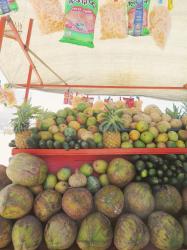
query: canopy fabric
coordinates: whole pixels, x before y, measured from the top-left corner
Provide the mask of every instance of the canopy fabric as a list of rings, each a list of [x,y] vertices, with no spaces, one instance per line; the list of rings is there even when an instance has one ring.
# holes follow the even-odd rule
[[[136,37],[128,36],[128,38],[122,39],[100,40],[100,22],[99,11],[97,17],[95,31],[95,48],[91,49],[86,47],[78,46],[70,44],[60,43],[59,40],[63,35],[63,31],[45,35],[41,33],[38,27],[38,21],[29,0],[17,0],[19,7],[19,12],[10,15],[14,22],[22,24],[22,30],[21,37],[25,42],[28,26],[29,18],[34,18],[34,22],[30,46],[30,49],[61,77],[61,80],[52,73],[31,54],[31,56],[44,84],[60,84],[64,85],[63,79],[67,84],[80,85],[98,85],[133,86],[166,86],[181,87],[187,83],[187,0],[174,0],[174,8],[171,12],[172,20],[172,28],[165,49],[160,49],[155,43],[151,36],[141,37]],[[27,82],[27,78],[29,66],[24,54],[18,43],[9,38],[4,38],[3,45],[0,55],[0,68],[10,83],[17,84],[23,84]],[[106,88],[98,89],[91,89],[84,88],[76,90],[88,94],[125,95],[138,95],[182,101],[187,100],[187,90],[156,90],[134,89],[110,89]],[[32,79],[32,83],[38,83],[37,79],[33,73]],[[48,90],[60,92],[61,90],[54,87]],[[152,6],[159,1],[157,0],[152,0]],[[104,0],[99,0],[100,6]]]

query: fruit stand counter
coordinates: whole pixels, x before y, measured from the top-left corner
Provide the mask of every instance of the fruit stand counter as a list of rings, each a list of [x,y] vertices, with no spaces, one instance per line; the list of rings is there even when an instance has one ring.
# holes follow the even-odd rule
[[[127,158],[129,154],[130,155],[134,155],[138,154],[145,155],[151,154],[155,155],[176,154],[187,154],[187,148],[158,148],[150,149],[144,148],[122,149],[87,149],[73,150],[53,149],[18,149],[14,148],[12,151],[12,155],[15,155],[19,153],[27,153],[32,154],[38,156],[42,158],[47,162],[50,172],[56,172],[60,168],[67,166],[73,169],[79,168],[81,164],[86,162],[90,163],[97,159],[111,160],[116,156],[122,156]]]

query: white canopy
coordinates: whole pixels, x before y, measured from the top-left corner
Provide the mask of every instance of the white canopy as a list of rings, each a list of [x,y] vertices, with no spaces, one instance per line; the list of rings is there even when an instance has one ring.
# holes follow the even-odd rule
[[[19,7],[19,11],[11,16],[14,22],[21,22],[23,31],[21,37],[25,42],[29,19],[34,17],[34,22],[30,46],[31,51],[34,53],[60,76],[60,79],[52,73],[35,57],[31,56],[38,71],[42,79],[45,84],[60,84],[64,85],[63,78],[66,83],[76,85],[104,85],[127,86],[142,86],[181,87],[187,83],[187,0],[178,0],[174,1],[174,8],[171,12],[172,20],[172,28],[164,51],[156,45],[151,36],[141,37],[134,37],[130,36],[124,39],[100,40],[100,22],[99,11],[97,17],[94,43],[96,47],[92,49],[85,47],[70,44],[60,43],[59,40],[63,35],[63,31],[45,35],[41,33],[38,27],[38,21],[29,0],[17,0]],[[4,38],[2,49],[0,55],[0,68],[10,83],[17,84],[23,84],[27,82],[27,78],[29,65],[18,43],[11,39]],[[82,88],[77,90],[86,94],[127,95],[140,95],[167,99],[176,100],[187,100],[187,90],[162,90],[128,89],[110,89],[106,88],[98,89],[87,89]],[[33,73],[32,83],[38,83],[37,79]],[[54,87],[49,91],[63,91]],[[152,5],[159,1],[157,0],[152,0]],[[104,0],[99,0],[100,6]]]

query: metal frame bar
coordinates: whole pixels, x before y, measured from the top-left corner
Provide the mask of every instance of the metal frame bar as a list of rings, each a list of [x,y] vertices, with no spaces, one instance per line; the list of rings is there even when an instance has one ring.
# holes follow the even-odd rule
[[[0,20],[0,52],[1,50],[3,39],[4,31],[5,31],[6,17],[2,17]]]
[[[105,85],[107,86],[101,85],[80,85],[70,84],[66,85],[54,84],[30,84],[30,88],[63,88],[68,89],[72,88],[77,89],[75,88],[93,89],[105,89],[103,88],[110,89],[143,89],[166,90],[187,90],[187,85],[182,87],[171,87],[173,86],[167,87],[163,87],[145,86],[115,86]],[[24,84],[17,84],[18,87],[20,87],[24,88],[28,85]]]

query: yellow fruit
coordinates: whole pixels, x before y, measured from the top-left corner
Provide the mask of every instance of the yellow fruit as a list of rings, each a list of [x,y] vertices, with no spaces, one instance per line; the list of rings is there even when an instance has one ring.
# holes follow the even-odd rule
[[[80,124],[76,121],[72,121],[67,125],[70,127],[76,129],[74,130],[79,130],[80,128]]]
[[[40,138],[40,139],[45,140],[53,139],[52,138],[52,134],[48,131],[40,131],[38,134]]]
[[[88,132],[87,131],[85,128],[81,128],[79,129],[77,134],[79,139],[80,139],[83,134]]]
[[[58,126],[54,125],[52,125],[51,127],[50,125],[49,132],[53,134],[58,132],[59,130]]]
[[[15,134],[15,143],[17,148],[21,149],[28,148],[28,146],[26,142],[29,137],[31,136],[31,131],[29,130],[25,130],[27,131],[20,132]]]
[[[185,144],[182,140],[178,140],[176,143],[177,147],[180,148],[185,148]]]
[[[138,123],[137,121],[136,128],[139,132],[143,132],[147,130],[148,130],[149,126],[147,122],[145,121],[139,121]]]
[[[104,132],[103,135],[103,143],[106,148],[120,148],[121,144],[121,137],[120,132],[113,132],[107,131],[109,132]]]
[[[168,137],[167,133],[163,133],[159,134],[156,138],[156,142],[160,143],[164,143],[168,141]]]
[[[157,128],[155,127],[150,127],[149,129],[149,133],[150,131],[153,135],[155,139],[157,137],[159,133]]]
[[[55,133],[53,136],[54,140],[62,143],[65,141],[65,138],[63,134],[59,132]]]
[[[129,138],[133,141],[135,141],[139,139],[140,137],[140,132],[136,130],[131,130],[129,134]]]

